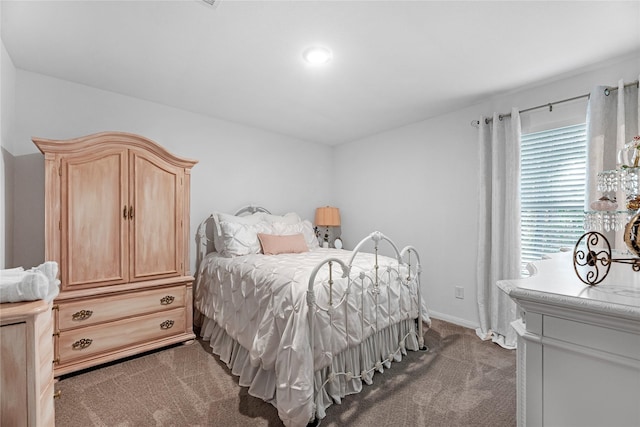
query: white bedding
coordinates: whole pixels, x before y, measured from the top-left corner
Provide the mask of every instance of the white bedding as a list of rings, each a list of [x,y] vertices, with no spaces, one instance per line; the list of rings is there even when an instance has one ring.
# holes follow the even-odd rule
[[[247,351],[251,365],[258,371],[275,371],[275,396],[266,384],[258,397],[274,402],[284,423],[290,426],[305,426],[313,414],[313,373],[336,362],[334,357],[352,347],[392,325],[391,333],[404,333],[407,324],[418,316],[418,301],[415,281],[405,282],[389,271],[387,265],[398,267],[395,259],[378,256],[380,293],[376,293],[370,280],[365,279],[363,310],[360,280],[356,279],[348,295],[347,304],[328,311],[316,310],[315,323],[315,353],[310,349],[308,310],[306,293],[312,269],[326,258],[333,257],[348,262],[352,252],[342,250],[318,248],[306,253],[269,256],[254,254],[226,259],[214,252],[206,256],[200,266],[195,288],[195,307]],[[328,271],[326,267],[318,273],[315,288],[318,305],[328,308]],[[358,277],[359,271],[366,271],[368,277],[376,277],[370,269],[374,262],[372,254],[360,253],[354,261],[351,278]],[[348,280],[340,279],[341,267],[334,262],[333,306],[337,305]],[[407,348],[417,347],[414,339],[409,341]],[[401,331],[394,329],[403,321]],[[371,338],[366,345],[375,346]],[[390,287],[385,284],[390,281],[395,283]]]

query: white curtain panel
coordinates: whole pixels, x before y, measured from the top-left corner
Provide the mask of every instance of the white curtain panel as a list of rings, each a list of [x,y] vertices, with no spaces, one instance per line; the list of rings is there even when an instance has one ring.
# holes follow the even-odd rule
[[[520,179],[520,150],[521,128],[519,111],[513,107],[510,117],[501,117],[495,112],[491,122],[487,124],[484,116],[479,119],[479,206],[477,276],[478,303],[480,326],[475,332],[483,340],[491,339],[503,347],[511,349],[516,348],[516,334],[511,325],[517,315],[516,304],[496,286],[498,280],[519,278],[521,274]]]
[[[597,189],[597,175],[600,171],[617,169],[617,154],[620,149],[635,136],[639,134],[640,111],[637,85],[626,86],[623,80],[618,81],[618,90],[605,91],[606,86],[596,86],[590,94],[587,112],[587,142],[588,146],[587,163],[587,180],[585,204],[585,210],[589,210],[590,202],[597,200],[602,196]],[[622,237],[622,231],[616,233],[614,242],[611,242],[614,247],[620,249],[625,248]],[[623,209],[626,202],[625,194],[620,190],[616,195],[619,206]]]

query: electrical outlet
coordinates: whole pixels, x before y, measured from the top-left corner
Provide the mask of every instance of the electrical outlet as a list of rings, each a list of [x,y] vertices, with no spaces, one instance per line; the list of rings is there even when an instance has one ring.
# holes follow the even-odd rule
[[[462,299],[464,299],[464,288],[459,286],[456,286],[455,289],[455,298]]]

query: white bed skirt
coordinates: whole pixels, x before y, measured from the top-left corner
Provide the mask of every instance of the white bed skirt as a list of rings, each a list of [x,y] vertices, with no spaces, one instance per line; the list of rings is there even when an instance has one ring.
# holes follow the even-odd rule
[[[367,384],[372,384],[373,370],[378,361],[388,359],[393,353],[393,360],[399,362],[406,353],[406,349],[415,351],[419,349],[415,320],[409,319],[392,325],[369,337],[360,345],[349,349],[333,357],[331,365],[315,370],[316,418],[325,418],[326,410],[333,402],[340,403],[342,398],[347,395],[358,393],[362,390],[362,380],[358,378],[349,378],[344,375],[337,375],[318,393],[320,387],[332,373],[351,373],[355,376],[365,373],[361,376]],[[276,397],[276,378],[275,371],[252,366],[250,362],[249,351],[232,338],[213,320],[199,313],[201,324],[200,336],[209,341],[212,352],[220,357],[234,375],[239,376],[239,386],[248,387],[249,394],[277,406]],[[387,362],[376,367],[381,372],[391,364]],[[398,344],[404,341],[404,347]]]

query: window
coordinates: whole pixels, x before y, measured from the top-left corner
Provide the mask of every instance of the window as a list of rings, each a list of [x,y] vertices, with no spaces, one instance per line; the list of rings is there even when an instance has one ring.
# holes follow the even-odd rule
[[[522,256],[523,268],[528,262],[540,259],[544,253],[556,252],[562,247],[573,247],[584,231],[584,211],[586,168],[586,124],[577,125],[522,135],[521,148],[521,212]]]

